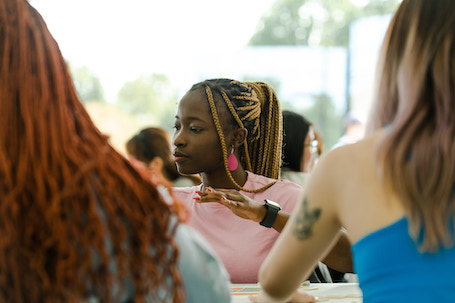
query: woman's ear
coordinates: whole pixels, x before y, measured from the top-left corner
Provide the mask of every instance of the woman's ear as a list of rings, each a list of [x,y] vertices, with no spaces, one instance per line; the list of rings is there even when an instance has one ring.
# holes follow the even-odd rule
[[[247,137],[248,132],[246,128],[238,128],[234,130],[233,137],[233,145],[234,143],[236,147],[241,146],[246,139]]]
[[[161,175],[162,170],[164,163],[162,158],[157,156],[153,158],[148,165],[148,167],[151,173],[155,175]]]

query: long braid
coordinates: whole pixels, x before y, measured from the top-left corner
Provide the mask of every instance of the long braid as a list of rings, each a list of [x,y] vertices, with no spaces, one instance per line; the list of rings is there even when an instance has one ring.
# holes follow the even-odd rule
[[[121,293],[114,293],[114,289],[123,290],[124,280],[130,279],[134,288],[134,301],[143,302],[148,294],[156,301],[167,301],[171,295],[175,303],[184,301],[183,287],[177,266],[178,249],[174,239],[175,227],[170,231],[171,220],[178,212],[163,201],[154,186],[139,175],[122,156],[115,151],[95,126],[79,101],[62,55],[40,15],[24,0],[1,0],[0,5],[0,140],[0,256],[0,302],[73,302],[86,300],[91,294],[104,302],[118,301]],[[154,295],[159,291],[169,295],[163,300]],[[118,270],[111,269],[114,263]]]
[[[242,188],[234,179],[229,169],[228,170],[227,155],[227,151],[224,134],[222,130],[221,124],[220,124],[218,115],[213,97],[213,95],[209,86],[205,87],[207,97],[208,99],[210,108],[214,122],[216,128],[220,139],[223,156],[224,161],[225,169],[227,172],[229,177],[236,187],[237,189]]]
[[[247,85],[253,88],[258,95],[258,99],[261,103],[261,112],[259,124],[261,125],[261,134],[256,142],[256,146],[250,146],[250,150],[249,152],[252,157],[255,164],[255,170],[260,174],[274,178],[279,178],[281,162],[281,156],[282,152],[280,148],[282,144],[282,119],[280,107],[278,99],[272,88],[266,84],[261,82],[248,82]]]
[[[238,115],[232,104],[232,102],[230,102],[229,98],[223,90],[222,92],[222,96],[230,111],[237,123],[240,127],[243,127],[243,124]],[[249,155],[248,146],[248,142],[245,138],[243,148],[244,146],[244,152],[246,167],[247,170],[252,171],[251,161]],[[252,112],[250,113],[255,113],[257,112],[256,108],[250,111]],[[225,137],[224,136],[221,132],[221,136]],[[226,159],[226,164],[227,162],[227,157]]]
[[[248,131],[247,137],[243,143],[243,150],[239,151],[240,161],[244,167],[254,173],[277,179],[280,173],[281,159],[282,125],[281,113],[278,100],[273,90],[266,84],[261,82],[249,83],[244,83],[228,79],[214,79],[204,81],[193,86],[191,90],[193,90],[204,87],[210,107],[211,114],[220,139],[226,173],[237,189],[249,192],[259,192],[264,190],[276,183],[276,181],[258,189],[246,189],[239,185],[234,179],[227,165],[227,159],[228,153],[222,126],[221,126],[213,92],[215,92],[226,105],[234,120],[235,124],[239,127],[245,127]]]

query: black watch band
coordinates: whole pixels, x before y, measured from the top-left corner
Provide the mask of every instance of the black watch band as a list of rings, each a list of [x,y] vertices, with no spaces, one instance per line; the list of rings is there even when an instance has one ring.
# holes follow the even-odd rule
[[[278,213],[281,209],[281,208],[277,203],[266,199],[265,201],[264,199],[264,207],[266,207],[267,211],[267,212],[264,218],[260,223],[260,225],[265,226],[263,227],[271,228],[273,225],[277,217]]]

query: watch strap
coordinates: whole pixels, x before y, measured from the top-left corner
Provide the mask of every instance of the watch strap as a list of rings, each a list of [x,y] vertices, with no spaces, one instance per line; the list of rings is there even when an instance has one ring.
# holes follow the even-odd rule
[[[267,210],[265,217],[260,223],[260,225],[265,226],[263,227],[271,228],[276,220],[278,213],[281,208],[268,203],[267,204],[267,200],[265,200],[264,208],[265,206]]]

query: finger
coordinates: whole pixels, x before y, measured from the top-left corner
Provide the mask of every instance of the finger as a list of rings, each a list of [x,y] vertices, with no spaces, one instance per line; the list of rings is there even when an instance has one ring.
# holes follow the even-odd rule
[[[291,301],[294,302],[310,303],[314,303],[318,302],[317,298],[304,291],[300,290],[297,290],[294,294]]]
[[[222,198],[217,196],[211,196],[205,195],[207,196],[202,196],[193,198],[196,202],[201,203],[207,203],[214,202],[218,203],[221,202]]]
[[[219,196],[222,197],[220,196],[225,196],[225,192],[223,190],[215,189],[208,187],[207,189],[207,193]]]
[[[236,207],[238,207],[237,203],[234,201],[227,199],[223,196],[219,196],[208,195],[199,197],[192,198],[198,203],[218,203],[223,205],[229,208]]]
[[[233,197],[235,197],[239,195],[239,192],[237,190],[233,189],[216,189],[216,192],[223,195]]]
[[[222,195],[222,194],[217,193],[212,190],[211,191],[208,187],[207,190],[203,192],[201,191],[196,191],[196,193],[200,196],[202,200],[214,202],[213,200],[215,200],[217,201],[221,199]]]
[[[196,191],[196,195],[197,194],[200,196],[206,196],[207,194],[207,192],[205,191]]]
[[[238,201],[232,200],[226,198],[222,199],[226,202],[227,202],[228,205],[226,205],[230,208],[237,208],[241,205],[240,204]]]

